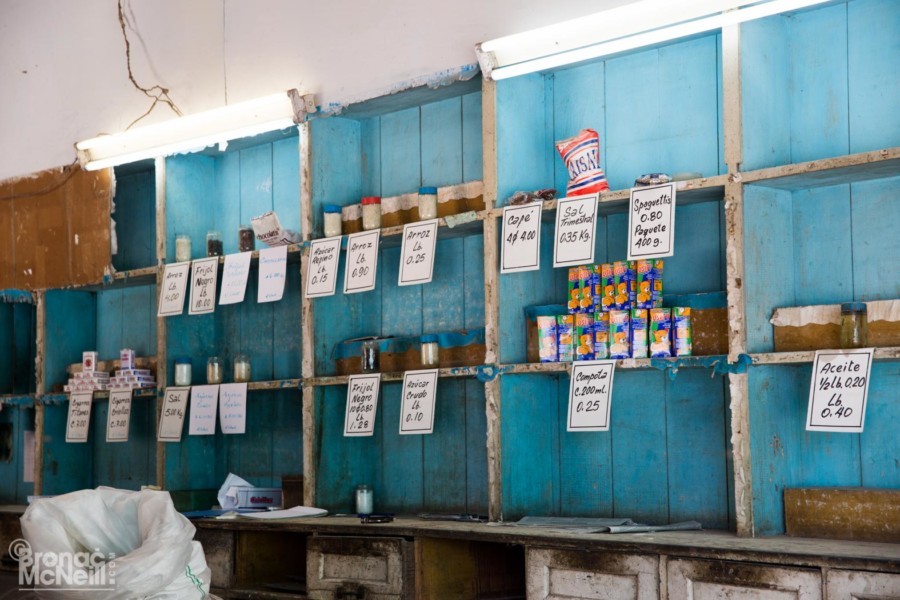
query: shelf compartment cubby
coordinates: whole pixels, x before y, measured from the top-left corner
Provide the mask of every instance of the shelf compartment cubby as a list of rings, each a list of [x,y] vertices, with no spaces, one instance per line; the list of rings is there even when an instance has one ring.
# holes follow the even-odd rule
[[[112,255],[112,264],[118,277],[123,272],[152,268],[155,276],[156,254],[156,174],[153,160],[147,160],[114,168],[115,182],[115,194],[113,200],[114,211],[111,216],[115,224],[114,228],[117,252]]]

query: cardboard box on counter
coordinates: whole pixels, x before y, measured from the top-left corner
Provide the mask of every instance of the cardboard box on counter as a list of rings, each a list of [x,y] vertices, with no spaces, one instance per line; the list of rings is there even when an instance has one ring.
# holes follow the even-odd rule
[[[282,489],[278,488],[236,487],[238,503],[237,508],[257,508],[282,507]]]

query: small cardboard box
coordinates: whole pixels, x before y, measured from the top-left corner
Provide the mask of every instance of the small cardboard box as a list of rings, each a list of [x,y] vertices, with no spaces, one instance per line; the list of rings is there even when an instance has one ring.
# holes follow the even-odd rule
[[[282,507],[282,488],[239,487],[237,490],[238,508],[257,508]]]

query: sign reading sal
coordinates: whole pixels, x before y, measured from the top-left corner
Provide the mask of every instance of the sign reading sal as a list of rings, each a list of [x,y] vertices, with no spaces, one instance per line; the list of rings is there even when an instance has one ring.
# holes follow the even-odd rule
[[[567,431],[608,431],[610,414],[615,360],[603,360],[601,361],[587,361],[573,363],[570,385]]]
[[[560,267],[575,266],[594,262],[594,254],[595,246],[594,242],[599,194],[583,195],[559,199],[557,206],[553,268]]]
[[[353,375],[349,377],[346,405],[344,436],[373,436],[381,376],[379,373],[370,375]]]
[[[672,256],[674,252],[674,220],[676,201],[676,188],[674,183],[657,186],[636,188],[631,189],[629,209],[628,260],[659,258]]]
[[[810,391],[806,429],[812,431],[862,433],[864,424],[873,350],[865,349],[840,351],[836,350],[817,351],[814,359]]]
[[[401,258],[398,281],[398,286],[422,284],[432,281],[435,250],[438,226],[438,219],[404,225]]]

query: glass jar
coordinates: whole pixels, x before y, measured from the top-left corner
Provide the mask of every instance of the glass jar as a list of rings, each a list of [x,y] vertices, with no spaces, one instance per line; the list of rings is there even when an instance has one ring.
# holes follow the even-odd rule
[[[175,242],[175,262],[186,262],[190,261],[192,257],[191,246],[191,239],[189,235],[183,234],[177,234]]]
[[[355,504],[356,502],[356,511],[358,515],[369,515],[373,513],[374,502],[373,499],[373,490],[369,485],[361,484],[356,487]]]
[[[175,359],[175,373],[174,380],[176,386],[190,386],[192,382],[192,360],[188,357],[180,357]]]
[[[216,356],[208,357],[207,366],[207,384],[221,384],[223,379],[223,363],[220,357]]]
[[[421,337],[421,346],[420,350],[421,356],[421,363],[423,368],[427,367],[431,368],[439,366],[439,352],[438,337],[435,335],[425,335]]]
[[[217,231],[209,231],[206,236],[207,254],[208,257],[219,256],[223,256],[223,245],[221,233]]]
[[[374,339],[372,340],[366,340],[362,342],[361,363],[361,367],[362,373],[375,373],[379,371],[380,367],[379,347],[378,340]]]
[[[234,359],[233,367],[234,365],[234,382],[239,383],[249,382],[251,377],[251,366],[249,357],[244,354],[237,354]]]
[[[419,212],[419,216],[420,220],[428,220],[437,218],[437,187],[421,187],[418,194]]]
[[[239,228],[239,252],[255,251],[255,236],[253,228],[249,225],[242,224]]]
[[[326,204],[323,208],[323,228],[325,237],[335,237],[342,234],[342,210],[340,206],[332,204]]]
[[[381,226],[381,198],[376,196],[363,197],[361,201],[362,207],[362,222],[363,230],[368,230],[379,229]]]
[[[868,343],[867,334],[867,305],[862,302],[841,303],[841,318],[840,341],[841,348],[849,349],[852,348],[862,348],[867,347]]]

